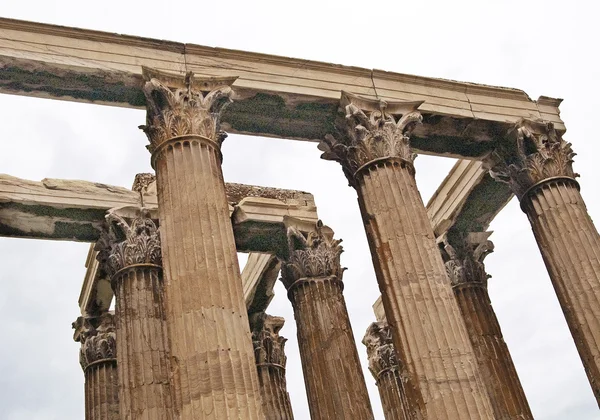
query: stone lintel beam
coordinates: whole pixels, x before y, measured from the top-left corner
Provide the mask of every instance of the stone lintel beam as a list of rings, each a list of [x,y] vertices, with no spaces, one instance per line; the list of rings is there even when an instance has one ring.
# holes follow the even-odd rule
[[[493,147],[495,138],[521,117],[540,118],[554,122],[557,128],[564,130],[558,107],[561,100],[545,97],[533,101],[521,90],[445,80],[248,52],[231,50],[8,19],[0,19],[0,92],[4,93],[144,109],[142,66],[181,75],[191,71],[200,76],[238,78],[233,86],[235,102],[223,113],[223,127],[227,132],[312,141],[322,139],[329,131],[336,116],[341,91],[348,91],[369,98],[379,98],[388,101],[424,101],[420,109],[424,123],[412,135],[412,147],[422,153],[471,157],[482,156]]]
[[[11,237],[95,242],[99,237],[106,213],[109,209],[131,206],[139,207],[142,203],[139,193],[126,188],[91,182],[74,180],[48,179],[37,181],[26,180],[7,175],[0,174],[0,236]],[[268,244],[274,232],[280,231],[284,242],[285,234],[284,218],[292,216],[312,222],[316,221],[316,208],[311,194],[298,191],[227,183],[226,188],[231,213],[235,213],[236,242],[240,251],[270,251],[273,246]],[[152,209],[157,207],[155,189],[151,184],[142,194],[144,207]]]

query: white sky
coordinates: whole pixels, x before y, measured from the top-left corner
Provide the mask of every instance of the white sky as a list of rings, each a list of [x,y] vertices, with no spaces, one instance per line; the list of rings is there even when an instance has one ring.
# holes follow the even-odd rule
[[[598,151],[596,121],[600,94],[598,2],[590,1],[477,1],[377,2],[283,1],[157,2],[8,1],[0,1],[0,16],[206,45],[240,49],[420,75],[521,88],[533,98],[543,95],[565,98],[561,112],[569,130],[566,136],[578,154],[575,165],[592,219],[600,219],[600,195],[597,191],[596,158]],[[78,364],[78,344],[72,342],[70,324],[78,315],[77,300],[83,275],[87,244],[0,239],[1,268],[0,273],[0,335],[4,338],[0,353],[0,420],[78,420],[83,418],[83,375]],[[513,200],[493,223],[495,251],[486,261],[493,304],[536,419],[599,419],[598,410],[526,218]],[[3,123],[0,129],[0,172],[36,181],[46,177],[82,179],[130,187],[135,173],[151,170],[145,136],[136,128],[146,118],[141,111],[0,95]],[[230,135],[223,147],[226,181],[305,190],[314,193],[321,218],[344,240],[345,294],[357,343],[374,317],[370,306],[379,294],[354,191],[348,187],[338,163],[321,161],[315,144]],[[281,284],[269,312],[288,319],[282,334],[288,338],[288,385],[297,420],[309,419],[298,353],[292,311]],[[422,156],[417,159],[417,182],[426,202],[454,162],[449,159]],[[366,369],[365,349],[358,344],[377,419],[383,418],[374,381]]]

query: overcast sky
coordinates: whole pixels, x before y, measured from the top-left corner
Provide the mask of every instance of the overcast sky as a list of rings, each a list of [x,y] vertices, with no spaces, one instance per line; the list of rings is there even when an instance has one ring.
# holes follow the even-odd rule
[[[561,114],[568,128],[567,139],[573,143],[583,196],[593,219],[600,220],[600,194],[598,190],[597,154],[599,150],[597,123],[600,92],[598,3],[594,1],[484,1],[381,1],[377,2],[281,1],[142,2],[105,0],[101,2],[0,0],[0,16],[206,45],[254,51],[406,73],[519,88],[535,99],[540,95],[565,98]],[[72,341],[71,323],[78,315],[78,302],[88,244],[10,239],[0,239],[1,270],[0,317],[0,420],[81,420],[83,416],[83,375],[78,364],[78,344]],[[514,199],[492,224],[495,252],[486,259],[492,301],[536,420],[600,419],[596,404],[526,218]],[[142,111],[1,95],[0,172],[36,181],[48,177],[88,180],[130,187],[135,173],[151,171],[145,136],[136,128],[146,119]],[[223,144],[225,181],[304,190],[314,193],[321,218],[344,240],[345,295],[357,343],[374,317],[371,306],[379,294],[354,190],[349,188],[338,163],[321,161],[315,144],[232,135]],[[297,420],[309,419],[290,303],[279,283],[269,313],[286,317],[287,323],[282,332],[288,340],[288,386]],[[452,159],[421,156],[416,161],[418,185],[426,202],[452,165]],[[376,418],[383,419],[374,381],[368,372],[364,347],[358,344]]]

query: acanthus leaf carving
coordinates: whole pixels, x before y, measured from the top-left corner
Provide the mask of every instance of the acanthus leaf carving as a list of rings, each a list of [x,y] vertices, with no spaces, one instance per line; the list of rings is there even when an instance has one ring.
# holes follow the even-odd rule
[[[541,120],[520,119],[508,133],[508,138],[515,138],[516,154],[511,155],[501,150],[495,151],[493,155],[488,158],[486,164],[492,177],[499,182],[507,183],[520,200],[532,186],[549,178],[562,177],[574,179],[580,175],[573,171],[572,165],[575,154],[572,149],[571,144],[562,138],[562,134],[556,131],[553,123]]]
[[[289,257],[283,263],[281,269],[281,277],[284,284],[288,289],[296,280],[307,278],[327,277],[334,276],[341,281],[345,269],[340,266],[340,256],[343,251],[341,244],[342,240],[334,240],[332,236],[327,234],[323,223],[319,220],[316,224],[315,229],[307,234],[307,235],[293,227],[288,228],[287,234],[289,253]]]
[[[336,161],[340,163],[349,182],[353,186],[355,177],[359,169],[371,162],[382,159],[391,158],[398,158],[412,165],[416,156],[410,148],[410,136],[415,127],[422,123],[422,115],[416,110],[424,102],[387,102],[383,100],[371,100],[362,98],[342,91],[341,105],[345,113],[344,123],[339,123],[336,135],[328,134],[319,144],[319,150],[323,151],[321,158]]]
[[[98,258],[110,277],[125,267],[137,264],[144,264],[161,265],[162,261],[160,234],[155,222],[151,219],[149,209],[140,208],[138,217],[132,219],[130,223],[114,211],[109,211],[106,217],[107,223],[107,228],[96,245],[96,249],[99,251]]]
[[[104,361],[115,361],[117,356],[115,315],[111,313],[105,313],[100,316],[95,318],[79,317],[73,326],[77,331],[77,336],[76,341],[81,342],[80,357],[80,363],[84,372],[88,366],[97,362]]]
[[[470,235],[463,236],[451,242],[446,238],[444,241],[444,250],[443,255],[447,274],[452,286],[457,286],[465,284],[479,284],[485,287],[487,286],[487,281],[490,277],[485,270],[485,266],[483,262],[486,256],[493,252],[494,248],[493,242],[486,238],[492,233],[487,231],[484,235],[485,239],[478,241],[474,241],[468,237]]]
[[[285,355],[285,344],[287,339],[278,334],[284,324],[284,319],[280,317],[276,317],[264,314],[261,320],[254,327],[252,333],[252,338],[255,356],[256,365],[274,365],[285,369],[287,358]]]
[[[369,369],[376,381],[384,370],[399,370],[399,362],[397,357],[392,339],[391,330],[386,322],[382,321],[372,323],[368,328],[362,342],[366,346],[369,364]]]
[[[220,128],[220,115],[225,106],[232,102],[231,97],[233,92],[230,86],[237,78],[212,78],[196,79],[191,71],[182,78],[153,70],[143,67],[143,75],[146,80],[143,89],[146,100],[147,113],[146,124],[140,127],[146,134],[150,142],[149,149],[153,154],[161,144],[175,137],[187,135],[197,135],[212,140],[219,148],[226,135]]]

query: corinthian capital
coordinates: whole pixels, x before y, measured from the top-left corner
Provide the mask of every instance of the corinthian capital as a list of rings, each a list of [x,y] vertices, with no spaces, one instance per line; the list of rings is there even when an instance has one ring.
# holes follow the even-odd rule
[[[116,335],[114,314],[106,313],[98,317],[94,318],[80,317],[73,323],[73,327],[76,331],[75,336],[75,341],[81,342],[80,357],[80,363],[84,371],[92,364],[103,361],[116,361]]]
[[[411,167],[416,155],[410,149],[409,138],[415,126],[421,123],[423,116],[416,110],[424,102],[387,102],[383,100],[377,100],[365,99],[342,91],[341,106],[345,112],[345,121],[338,128],[336,135],[327,135],[319,145],[319,149],[323,151],[321,158],[339,162],[351,184],[353,184],[355,176],[360,169],[369,163],[382,159],[397,158],[411,165]]]
[[[299,230],[293,227],[288,228],[287,235],[289,252],[289,256],[286,261],[282,264],[281,273],[281,277],[287,289],[297,280],[305,278],[330,277],[335,276],[338,280],[342,280],[343,270],[340,264],[340,256],[343,251],[341,244],[342,240],[334,240],[332,231],[328,228],[319,220],[312,232],[305,234]]]
[[[578,175],[573,170],[572,165],[575,154],[572,150],[571,143],[567,142],[562,138],[562,134],[556,131],[552,123],[541,120],[520,119],[509,132],[507,137],[515,143],[516,149],[512,152],[496,151],[487,162],[492,177],[498,181],[507,183],[520,200],[532,186],[547,179],[558,177],[575,179]]]
[[[399,365],[392,339],[390,328],[386,322],[373,322],[368,328],[362,342],[366,346],[369,364],[369,370],[377,381],[380,375],[384,371],[395,369],[399,369]]]
[[[230,86],[237,78],[195,78],[193,72],[188,72],[184,78],[156,71],[143,67],[143,75],[146,81],[143,90],[146,100],[147,111],[146,126],[139,126],[147,135],[150,142],[149,150],[153,153],[166,141],[178,136],[197,135],[209,140],[220,146],[226,135],[220,130],[220,114],[224,107],[231,102],[232,90]]]
[[[109,211],[106,217],[108,228],[101,236],[96,245],[98,252],[98,259],[103,265],[110,277],[123,268],[136,264],[146,264],[161,265],[161,245],[159,232],[155,223],[150,217],[149,211],[145,209],[139,209],[139,214],[129,222],[123,217],[113,211]]]
[[[487,255],[493,252],[494,246],[492,242],[487,239],[492,232],[478,232],[456,238],[450,242],[447,238],[444,243],[444,253],[442,253],[445,261],[446,271],[453,287],[465,284],[477,284],[487,287],[487,280],[490,276],[486,273],[483,261]]]
[[[285,321],[283,317],[277,317],[264,314],[253,326],[252,337],[255,355],[256,365],[274,365],[285,369],[287,359],[284,352],[285,343],[288,340],[283,337],[279,336],[279,332],[283,326]]]

